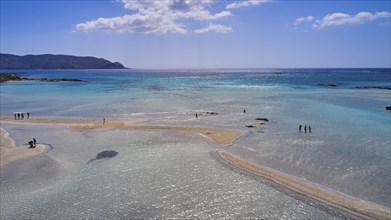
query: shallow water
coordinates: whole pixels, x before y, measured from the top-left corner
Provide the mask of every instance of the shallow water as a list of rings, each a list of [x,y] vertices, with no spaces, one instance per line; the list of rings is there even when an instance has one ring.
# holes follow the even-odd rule
[[[32,117],[46,117],[139,118],[144,119],[146,123],[218,127],[240,130],[245,132],[246,136],[237,141],[229,150],[251,161],[271,167],[368,201],[391,207],[391,164],[391,112],[385,110],[385,106],[391,106],[391,90],[381,89],[359,89],[354,87],[391,87],[391,74],[389,69],[306,69],[302,70],[249,70],[245,71],[233,70],[225,71],[154,71],[120,70],[98,71],[94,70],[26,71],[24,76],[54,78],[77,78],[87,80],[87,83],[62,83],[16,82],[0,84],[1,115],[11,115],[15,111],[29,111]],[[149,139],[140,133],[141,137],[147,138],[150,142],[143,142],[143,146],[160,146],[161,139]],[[312,134],[299,133],[298,128],[299,124],[312,126]],[[262,126],[256,121],[257,117],[268,118],[269,122]],[[62,164],[68,159],[61,160],[65,152],[56,155]],[[338,85],[336,87],[319,86],[318,83]],[[95,136],[87,140],[98,144]],[[113,148],[120,153],[109,161],[121,157],[121,152]],[[216,115],[207,115],[206,111],[219,113]],[[193,116],[197,112],[201,116],[197,119]],[[99,152],[95,152],[88,160],[95,157]],[[251,124],[256,128],[246,128]],[[43,132],[38,130],[37,135]]]
[[[243,218],[274,219],[330,219],[349,218],[336,212],[324,209],[315,203],[301,201],[287,195],[249,176],[243,175],[226,168],[209,154],[216,146],[194,134],[169,132],[128,131],[122,130],[78,132],[70,131],[62,127],[2,124],[12,135],[16,142],[23,143],[27,135],[37,137],[38,142],[50,144],[54,148],[43,155],[8,164],[1,168],[1,217],[7,219],[31,218],[35,219],[48,218],[66,219],[83,218],[99,218],[166,219],[171,218],[204,219],[216,218],[223,219]],[[114,151],[119,153],[112,157],[98,159],[91,162],[102,151]],[[39,164],[42,166],[28,167],[32,164]],[[66,137],[66,142],[62,137]]]

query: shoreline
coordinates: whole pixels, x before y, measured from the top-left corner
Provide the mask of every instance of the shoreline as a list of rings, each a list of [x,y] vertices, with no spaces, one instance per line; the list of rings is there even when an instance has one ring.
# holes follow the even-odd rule
[[[189,132],[196,133],[203,137],[205,137],[213,142],[218,145],[223,146],[227,146],[231,145],[240,137],[245,133],[238,130],[233,130],[217,128],[182,126],[154,125],[142,124],[142,120],[128,119],[113,119],[107,118],[104,125],[102,119],[86,119],[64,118],[32,118],[21,120],[15,120],[11,117],[5,117],[0,117],[0,122],[14,123],[17,124],[27,124],[50,125],[61,125],[68,126],[69,129],[74,130],[116,129],[129,129],[152,130],[161,130],[183,132]]]
[[[0,146],[0,166],[2,166],[11,162],[28,157],[39,155],[45,151],[45,146],[41,144],[37,144],[35,148],[30,148],[29,149],[27,145],[20,146],[16,146],[14,141],[13,139],[9,137],[9,133],[5,130],[2,128],[0,128],[1,141]]]
[[[297,177],[275,170],[271,168],[247,161],[235,155],[222,150],[218,150],[216,155],[229,164],[241,170],[260,177],[264,178],[290,190],[304,195],[305,196],[316,200],[338,209],[349,213],[361,218],[370,219],[391,219],[391,210],[379,205],[361,200],[350,196],[324,187]]]
[[[322,186],[276,170],[271,168],[250,162],[221,149],[215,151],[218,158],[232,166],[240,170],[266,179],[293,192],[298,193],[310,198],[361,218],[370,219],[391,219],[391,210],[385,207],[372,203],[363,201],[345,194],[323,187]],[[181,132],[189,132],[196,133],[222,147],[231,145],[237,140],[245,134],[241,131],[215,128],[165,125],[154,125],[142,124],[143,120],[127,119],[106,119],[104,125],[102,119],[55,118],[33,118],[22,120],[15,120],[11,117],[5,117],[1,116],[0,122],[16,124],[49,125],[58,125],[67,126],[69,129],[77,131],[94,130],[121,129],[155,130],[159,130]],[[3,138],[9,141],[8,146],[15,146],[13,140],[8,137],[8,133],[4,129],[0,128],[2,137],[1,147],[3,151]],[[7,163],[26,157],[36,155],[43,152],[45,148],[43,145],[42,152],[33,155],[21,154],[17,158],[12,160],[12,155],[17,155],[13,152],[7,154],[9,158]],[[3,152],[0,167],[3,164]],[[26,147],[26,150],[33,150]]]

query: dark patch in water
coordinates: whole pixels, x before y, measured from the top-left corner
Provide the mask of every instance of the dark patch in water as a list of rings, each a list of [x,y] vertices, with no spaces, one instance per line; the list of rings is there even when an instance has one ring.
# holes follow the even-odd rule
[[[97,156],[93,159],[92,159],[86,164],[89,164],[94,161],[96,160],[107,159],[115,157],[115,156],[119,153],[113,150],[108,150],[110,151],[103,151],[97,154]]]
[[[168,89],[162,86],[156,85],[151,85],[149,86],[144,87],[148,90],[153,91],[164,91]]]

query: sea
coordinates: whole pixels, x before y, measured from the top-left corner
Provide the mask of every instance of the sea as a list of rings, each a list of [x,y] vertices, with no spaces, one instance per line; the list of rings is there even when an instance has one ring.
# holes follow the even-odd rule
[[[30,117],[43,118],[94,118],[103,119],[120,118],[141,120],[146,124],[190,126],[231,129],[240,131],[245,134],[228,147],[222,147],[196,134],[168,131],[121,130],[73,131],[61,125],[24,125],[1,122],[1,127],[8,131],[18,146],[24,144],[33,137],[49,147],[44,154],[3,165],[0,170],[0,219],[46,218],[69,219],[101,219],[105,218],[126,219],[355,219],[355,217],[277,186],[269,181],[232,169],[214,156],[214,152],[223,149],[244,159],[312,182],[319,185],[365,201],[391,208],[391,111],[386,110],[385,106],[391,106],[391,69],[213,69],[149,70],[128,69],[121,70],[4,70],[0,72],[19,72],[23,77],[55,79],[69,78],[85,80],[85,82],[53,82],[27,81],[9,82],[0,84],[1,115],[13,117],[13,112],[30,112]],[[116,152],[108,158],[99,158],[100,152]]]

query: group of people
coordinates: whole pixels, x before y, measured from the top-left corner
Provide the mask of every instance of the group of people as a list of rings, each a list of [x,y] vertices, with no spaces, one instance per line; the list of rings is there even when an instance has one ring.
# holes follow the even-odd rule
[[[14,113],[14,119],[17,120],[23,120],[24,118],[24,113],[20,112],[16,113]],[[30,113],[28,112],[26,114],[27,116],[27,120],[30,116]]]
[[[28,142],[28,143],[30,147],[31,148],[35,148],[36,146],[36,144],[37,142],[35,138],[33,138],[33,140]]]
[[[308,129],[308,132],[311,133],[312,133],[312,129],[311,126],[306,127],[308,126],[306,124],[304,127],[304,132],[307,133],[307,129]],[[302,132],[302,125],[299,125],[299,132]]]

